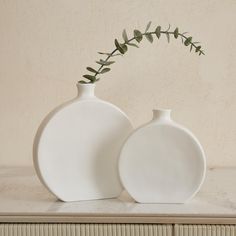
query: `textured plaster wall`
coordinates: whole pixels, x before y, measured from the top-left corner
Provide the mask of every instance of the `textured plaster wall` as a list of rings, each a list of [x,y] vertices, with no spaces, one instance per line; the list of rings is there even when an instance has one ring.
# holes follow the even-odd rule
[[[97,86],[96,92],[98,96],[117,105],[129,115],[135,127],[151,119],[153,108],[173,108],[173,119],[189,127],[200,140],[205,148],[208,159],[208,165],[215,166],[231,166],[236,165],[236,28],[236,0],[181,0],[177,1],[171,0],[83,0],[0,0],[0,165],[32,165],[32,141],[38,125],[45,115],[54,107],[76,95],[76,81],[80,79],[87,65],[93,65],[98,56],[96,52],[100,50],[112,50],[114,37],[119,37],[124,27],[130,32],[135,28],[144,29],[149,20],[167,27],[169,23],[191,33],[196,40],[200,40],[206,50],[206,57],[200,57],[188,51],[178,40],[171,40],[169,45],[164,38],[151,44],[143,42],[140,49],[133,48],[122,58],[117,59],[117,63],[112,66],[112,71],[104,76]]]

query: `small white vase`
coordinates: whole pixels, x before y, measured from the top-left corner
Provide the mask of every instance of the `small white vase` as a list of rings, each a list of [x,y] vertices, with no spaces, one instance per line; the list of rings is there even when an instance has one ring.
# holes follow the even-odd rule
[[[78,96],[74,99],[60,106],[54,110],[44,119],[37,132],[34,142],[34,163],[37,174],[42,182],[55,196],[64,201],[73,201],[99,199],[117,197],[122,190],[118,172],[118,162],[119,152],[122,144],[132,130],[132,126],[126,115],[119,109],[115,106],[99,99],[94,94],[95,84],[78,84]]]
[[[205,154],[199,142],[191,132],[182,126],[174,122],[170,117],[170,110],[153,110],[153,120],[147,124],[134,131],[126,141],[121,151],[119,165],[120,178],[126,190],[137,202],[144,203],[184,203],[193,197],[197,193],[201,186],[205,177],[206,165]]]

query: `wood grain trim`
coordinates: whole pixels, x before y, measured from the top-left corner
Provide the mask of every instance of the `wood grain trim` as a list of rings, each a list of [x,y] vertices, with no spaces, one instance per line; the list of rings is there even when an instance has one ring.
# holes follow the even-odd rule
[[[195,235],[200,236],[217,236],[235,236],[236,232],[236,226],[234,225],[178,225],[178,224],[174,226],[174,235],[177,236],[191,236]]]
[[[3,236],[49,236],[76,236],[74,235],[83,236],[144,236],[173,236],[173,225],[141,224],[0,224],[0,235]]]

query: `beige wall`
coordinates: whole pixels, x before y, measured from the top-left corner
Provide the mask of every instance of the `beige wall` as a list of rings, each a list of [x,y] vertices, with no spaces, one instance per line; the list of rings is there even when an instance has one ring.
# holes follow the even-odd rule
[[[160,24],[166,27],[169,23],[191,33],[195,39],[201,41],[206,50],[206,57],[200,57],[188,51],[179,41],[174,40],[168,45],[165,38],[152,45],[144,41],[140,49],[132,49],[123,58],[119,58],[112,68],[112,72],[104,75],[102,81],[97,84],[97,95],[119,106],[130,116],[136,127],[152,118],[151,109],[160,107],[173,109],[173,118],[190,128],[202,142],[208,157],[208,165],[236,165],[236,63],[236,0],[171,0],[99,0],[40,0],[0,0],[0,165],[32,165],[32,141],[36,130],[39,123],[50,110],[59,104],[75,96],[76,92],[75,84],[81,77],[87,65],[94,65],[94,60],[98,59],[97,50],[112,50],[114,37],[119,37],[124,27],[130,32],[136,27],[143,30],[150,19],[155,24]]]

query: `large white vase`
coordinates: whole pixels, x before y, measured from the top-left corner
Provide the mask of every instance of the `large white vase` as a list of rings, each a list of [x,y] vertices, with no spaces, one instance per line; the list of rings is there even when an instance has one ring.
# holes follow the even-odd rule
[[[78,96],[74,99],[60,106],[51,112],[43,121],[39,128],[34,141],[34,163],[37,174],[42,182],[55,196],[64,201],[72,201],[110,198],[119,196],[122,189],[118,173],[118,158],[120,149],[127,136],[132,131],[132,126],[126,115],[119,109],[115,106],[99,99],[94,94],[95,84],[78,84]]]
[[[125,143],[121,151],[119,165],[120,178],[125,188],[128,192],[137,202],[144,203],[184,203],[193,197],[201,187],[204,179],[206,168],[206,164],[204,152],[198,140],[189,130],[173,121],[170,116],[170,110],[154,110],[152,121],[133,132]]]

